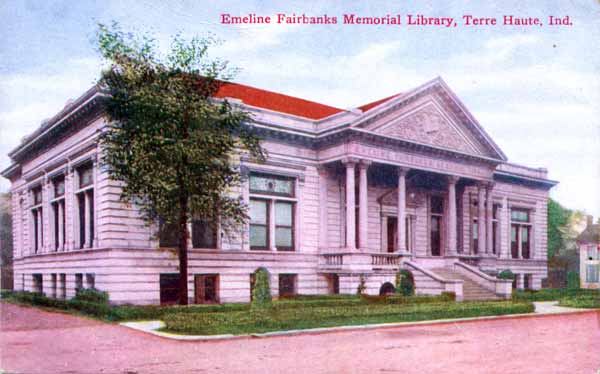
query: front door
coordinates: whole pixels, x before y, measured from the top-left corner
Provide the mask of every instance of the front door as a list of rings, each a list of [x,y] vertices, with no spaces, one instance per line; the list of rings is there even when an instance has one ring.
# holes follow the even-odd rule
[[[204,275],[195,275],[195,302],[198,304],[203,304],[218,303],[218,275],[214,274],[208,274]]]
[[[430,201],[430,244],[431,256],[442,256],[442,229],[443,225],[444,203],[443,197],[439,196],[433,195]]]
[[[395,217],[388,217],[387,220],[387,252],[391,253],[396,251],[397,245],[397,218]]]

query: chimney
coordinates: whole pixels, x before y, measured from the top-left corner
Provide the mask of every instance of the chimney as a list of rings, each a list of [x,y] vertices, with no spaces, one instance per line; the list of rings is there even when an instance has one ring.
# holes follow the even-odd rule
[[[591,227],[593,224],[593,217],[592,215],[588,215],[587,218],[587,227]]]

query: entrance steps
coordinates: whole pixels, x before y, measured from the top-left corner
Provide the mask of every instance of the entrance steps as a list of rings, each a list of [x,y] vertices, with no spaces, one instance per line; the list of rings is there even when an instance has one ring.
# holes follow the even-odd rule
[[[431,271],[441,277],[450,280],[463,280],[463,301],[501,300],[502,298],[496,295],[494,292],[487,289],[465,276],[449,268],[432,268]]]

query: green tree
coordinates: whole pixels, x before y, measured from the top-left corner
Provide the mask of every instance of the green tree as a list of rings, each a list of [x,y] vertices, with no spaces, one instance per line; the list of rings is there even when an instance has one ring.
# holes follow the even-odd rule
[[[248,113],[236,109],[226,101],[216,101],[212,99],[222,83],[232,79],[233,73],[226,62],[208,59],[207,52],[215,40],[198,38],[187,40],[178,35],[173,38],[170,50],[165,55],[159,52],[156,41],[148,35],[136,36],[122,31],[115,22],[112,26],[98,25],[97,45],[108,66],[102,73],[98,86],[107,91],[106,107],[108,126],[101,138],[103,153],[102,161],[111,179],[122,182],[121,200],[135,205],[148,223],[163,222],[163,227],[176,227],[178,241],[179,273],[179,304],[187,304],[187,246],[190,236],[187,224],[193,216],[217,222],[226,231],[239,226],[247,220],[247,208],[239,194],[232,193],[242,184],[239,169],[240,151],[258,160],[264,160],[265,155],[258,140],[245,125],[250,119]]]
[[[566,244],[565,229],[567,227],[572,211],[564,207],[552,198],[551,197],[548,201],[548,257],[551,258],[558,254],[560,250],[564,248]]]

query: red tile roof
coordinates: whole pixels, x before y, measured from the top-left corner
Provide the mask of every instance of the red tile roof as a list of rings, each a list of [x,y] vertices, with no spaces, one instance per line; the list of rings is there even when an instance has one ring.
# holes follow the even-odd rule
[[[244,104],[252,106],[312,119],[321,119],[346,110],[287,95],[253,87],[237,83],[227,82],[221,85],[214,97],[219,98],[233,98],[241,100]],[[357,108],[365,112],[383,103],[400,95],[400,93],[364,105]]]
[[[256,88],[240,84],[227,82],[221,85],[218,91],[213,97],[224,98],[228,97],[242,100],[244,104],[257,107],[294,115],[312,119],[320,119],[341,112],[345,110],[295,97]]]
[[[363,110],[361,111],[365,112],[379,105],[400,95],[402,94],[400,93],[393,95],[364,105],[358,107],[358,109]]]

